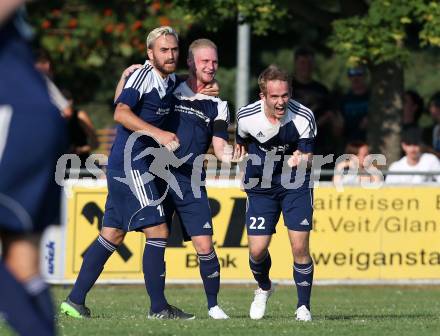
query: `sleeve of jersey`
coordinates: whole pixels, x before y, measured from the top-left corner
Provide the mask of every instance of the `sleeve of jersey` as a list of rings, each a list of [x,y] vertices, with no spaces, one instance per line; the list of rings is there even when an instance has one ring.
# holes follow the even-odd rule
[[[217,107],[218,111],[217,116],[214,120],[213,131],[213,136],[219,137],[227,141],[228,141],[228,127],[230,123],[229,114],[229,112],[227,102],[223,101],[220,101],[217,105]]]
[[[121,93],[115,102],[115,104],[122,103],[129,106],[133,110],[134,108],[141,98],[143,94],[147,92],[149,81],[151,74],[150,75],[151,68],[143,67],[144,68],[137,69],[128,79]]]
[[[236,143],[240,145],[244,145],[246,142],[246,138],[248,137],[248,133],[244,130],[243,125],[243,123],[238,120],[237,121],[237,125],[235,134],[236,138]]]
[[[299,135],[298,146],[298,150],[304,153],[309,153],[313,152],[314,144],[314,140],[317,134],[317,130],[315,120],[312,112],[308,109],[304,109],[297,113],[294,122],[296,128],[297,128]]]

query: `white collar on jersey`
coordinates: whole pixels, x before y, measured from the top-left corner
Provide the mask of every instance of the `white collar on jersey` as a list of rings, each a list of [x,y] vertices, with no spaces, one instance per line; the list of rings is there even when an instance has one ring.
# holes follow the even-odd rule
[[[271,123],[265,113],[265,107],[264,102],[265,101],[261,100],[260,101],[261,110],[263,118],[267,123],[268,127],[278,131],[280,127],[285,125],[292,120],[292,117],[290,112],[289,111],[289,107],[287,107],[284,116],[275,124]]]
[[[220,99],[216,97],[210,96],[200,93],[195,93],[188,85],[185,80],[184,82],[180,83],[178,87],[174,90],[174,94],[178,99],[193,100],[208,100],[219,101]]]
[[[175,82],[175,74],[173,73],[163,78],[152,64],[149,60],[146,60],[144,64],[144,66],[148,66],[146,65],[152,66],[155,74],[157,78],[164,87],[166,89],[168,86],[170,79],[174,82]]]

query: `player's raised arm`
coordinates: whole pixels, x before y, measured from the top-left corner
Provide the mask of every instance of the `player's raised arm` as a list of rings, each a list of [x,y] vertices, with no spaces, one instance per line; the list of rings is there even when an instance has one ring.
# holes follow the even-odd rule
[[[230,122],[229,119],[229,112],[227,102],[219,100],[217,103],[217,115],[214,120],[213,131],[213,135],[212,142],[215,156],[220,160],[226,162],[231,162],[232,158],[233,151],[233,147],[227,144],[228,138],[228,127]]]
[[[210,96],[214,97],[218,97],[220,93],[220,86],[218,82],[214,79],[212,82],[206,85],[205,86],[200,92],[201,93]]]
[[[223,162],[231,162],[233,158],[233,147],[227,143],[228,142],[224,139],[219,137],[213,136],[212,141],[215,156],[220,160]]]
[[[160,144],[166,146],[171,152],[177,149],[179,145],[179,141],[176,135],[170,132],[164,131],[144,121],[134,114],[130,107],[127,105],[122,103],[118,103],[114,115],[114,120],[122,125],[126,128],[132,131],[141,131],[157,140]]]
[[[118,83],[116,87],[114,99],[114,101],[115,103],[117,99],[121,93],[124,88],[125,84],[126,84],[127,80],[133,72],[142,67],[142,64],[133,64],[124,70]]]

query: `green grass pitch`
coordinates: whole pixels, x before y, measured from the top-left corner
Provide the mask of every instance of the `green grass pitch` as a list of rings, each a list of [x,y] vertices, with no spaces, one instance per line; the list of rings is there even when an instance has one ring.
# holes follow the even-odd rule
[[[294,321],[294,305],[296,301],[296,292],[294,287],[286,286],[278,286],[275,293],[270,299],[265,318],[259,321],[253,321],[248,318],[249,305],[252,300],[254,286],[223,286],[219,298],[220,304],[232,319],[225,321],[216,321],[208,319],[204,294],[201,286],[186,286],[168,285],[166,292],[169,302],[185,310],[196,314],[196,321],[169,321],[147,320],[146,315],[149,303],[143,286],[95,286],[88,297],[87,305],[91,308],[93,318],[88,320],[80,320],[58,315],[58,329],[60,335],[78,336],[89,335],[174,335],[178,336],[189,335],[253,335],[302,335],[339,335],[391,335],[401,336],[406,335],[440,335],[440,286],[317,286],[313,288],[312,303],[313,323],[302,323]],[[53,292],[57,308],[69,291],[69,287],[55,286]],[[4,323],[0,323],[0,335],[13,335]]]

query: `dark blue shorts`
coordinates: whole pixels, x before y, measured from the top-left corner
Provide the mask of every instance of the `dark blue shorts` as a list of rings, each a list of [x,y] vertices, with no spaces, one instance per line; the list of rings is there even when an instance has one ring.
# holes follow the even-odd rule
[[[142,175],[147,171],[131,170],[127,177],[124,172],[113,170],[107,170],[107,177],[108,193],[103,221],[103,226],[115,228],[125,231],[139,231],[144,228],[154,226],[165,223],[165,216],[163,202],[166,195],[166,185],[157,177],[150,181],[142,181]]]
[[[21,233],[28,232],[41,232],[46,226],[59,222],[60,188],[55,181],[55,174],[56,162],[66,146],[66,131],[65,122],[56,108],[51,104],[47,91],[46,84],[41,76],[34,68],[32,56],[25,42],[13,37],[7,38],[3,36],[0,40],[0,194],[0,231]]]
[[[165,211],[167,215],[167,223],[171,223],[173,213],[179,217],[182,228],[182,232],[185,240],[189,240],[189,237],[207,235],[213,235],[213,228],[211,211],[206,190],[207,189],[201,186],[199,198],[195,196],[189,182],[178,181],[183,198],[179,197],[175,190],[170,187],[165,204]]]
[[[246,226],[248,235],[271,235],[276,232],[275,227],[279,220],[282,211],[285,226],[290,230],[297,231],[308,231],[312,230],[313,205],[313,189],[306,188],[291,190],[280,187],[274,188],[265,193],[248,193],[247,198],[246,221]]]

